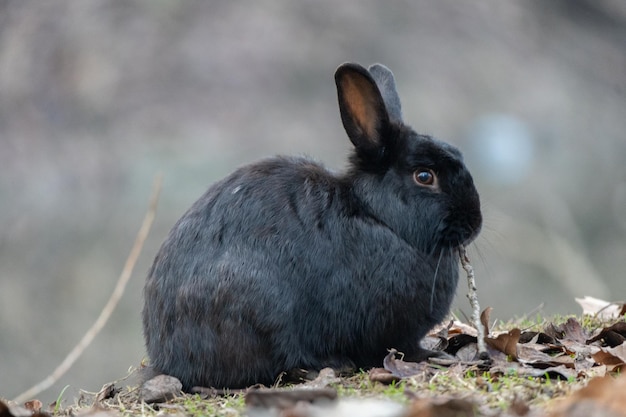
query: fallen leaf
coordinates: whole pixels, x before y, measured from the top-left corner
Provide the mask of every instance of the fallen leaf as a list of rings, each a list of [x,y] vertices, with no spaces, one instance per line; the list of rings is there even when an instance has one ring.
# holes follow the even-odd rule
[[[549,323],[544,330],[547,335],[556,339],[562,342],[575,342],[581,344],[585,344],[589,336],[588,335],[577,320],[573,318],[569,318],[566,323],[556,326],[552,323]]]
[[[626,303],[621,302],[619,303],[615,303],[603,300],[588,296],[581,298],[575,298],[575,300],[582,308],[583,315],[591,315],[603,319],[615,319],[623,315],[626,308]]]
[[[118,391],[119,393],[119,389],[116,389],[115,384],[113,383],[107,383],[109,384],[105,384],[97,394],[95,400],[98,403],[110,398],[113,398]]]
[[[606,351],[622,360],[622,362],[626,363],[626,344],[623,344],[613,347],[606,348]]]
[[[561,338],[562,343],[564,341],[574,342],[582,344],[586,343],[589,336],[579,323],[575,318],[569,318],[565,323],[561,325],[564,331],[564,336],[565,337]]]
[[[520,345],[527,349],[532,349],[551,355],[565,354],[570,355],[576,354],[566,346],[548,336],[542,333],[532,332],[536,334],[530,340],[524,335],[528,332],[523,332],[520,337]],[[542,335],[545,335],[543,338]]]
[[[555,408],[548,416],[553,417],[626,417],[626,397],[624,394],[626,391],[626,376],[622,375],[617,378],[609,376],[591,379],[587,386],[558,402]]]
[[[457,334],[449,338],[447,349],[446,347],[445,352],[451,355],[456,355],[459,350],[469,344],[476,344],[477,340],[476,336],[472,336],[467,334]]]
[[[24,403],[24,407],[29,410],[33,412],[37,412],[41,411],[42,406],[42,402],[36,399],[32,400],[31,400]]]
[[[442,402],[431,399],[417,399],[412,402],[406,415],[406,417],[472,417],[477,416],[477,407],[474,403],[464,399],[449,399]]]
[[[478,357],[479,353],[478,351],[478,347],[476,342],[476,338],[474,338],[474,343],[469,343],[462,347],[456,351],[455,355],[457,359],[463,362],[468,362],[475,361]]]
[[[420,342],[421,347],[428,350],[435,351],[444,351],[448,345],[448,341],[446,337],[444,337],[437,335],[430,335],[423,338]]]
[[[550,344],[555,344],[557,343],[555,338],[543,332],[525,331],[520,336],[519,343],[527,343]]]
[[[500,334],[495,338],[489,337],[485,337],[486,344],[491,347],[513,358],[517,358],[517,344],[519,340],[521,333],[521,329],[515,328],[506,333]]]
[[[547,368],[549,367],[563,365],[570,368],[574,368],[575,359],[571,356],[562,354],[553,356],[545,353],[533,347],[521,344],[517,346],[517,358],[518,362],[531,365],[538,368]]]
[[[577,358],[576,356],[574,363],[574,367],[579,373],[587,371],[596,366],[596,361],[589,357],[583,356],[578,356]]]
[[[490,331],[489,325],[490,315],[493,309],[492,307],[486,307],[481,314],[480,319],[480,321],[484,328],[485,332],[485,336],[489,335]]]
[[[319,373],[316,378],[310,381],[303,383],[298,386],[299,388],[318,389],[325,388],[330,385],[336,383],[340,383],[340,378],[336,374],[334,369],[330,368],[323,368]]]
[[[466,335],[477,337],[477,330],[472,326],[468,324],[460,322],[455,320],[452,325],[448,331],[449,335],[465,334]]]
[[[581,371],[577,369],[578,373],[579,378],[588,378],[590,379],[596,377],[603,377],[607,374],[608,370],[606,365],[598,365],[600,366],[595,366]]]
[[[396,382],[400,381],[401,377],[395,375],[390,371],[386,369],[382,368],[372,368],[369,372],[369,379],[374,382],[379,382],[386,385]]]
[[[400,359],[396,359],[396,353],[399,353],[394,349],[390,349],[389,353],[386,356],[383,361],[384,369],[388,370],[395,376],[401,378],[413,376],[422,373],[430,367],[427,362],[405,362]]]
[[[624,367],[625,361],[620,355],[624,355],[624,348],[620,349],[619,352],[612,352],[612,348],[603,348],[591,356],[596,363],[606,366],[609,372],[616,370],[616,368],[620,369]]]
[[[610,347],[614,347],[623,344],[626,339],[626,322],[619,322],[605,328],[596,336],[585,341],[588,344],[590,344],[601,340]]]
[[[563,338],[564,336],[564,331],[563,329],[559,327],[554,325],[554,323],[548,323],[544,329],[544,333],[545,333],[550,337],[556,339],[554,340],[559,340]]]
[[[530,408],[527,403],[516,396],[513,400],[509,408],[509,412],[510,410],[516,416],[525,416],[529,414],[530,410]]]
[[[507,363],[508,363],[511,358],[501,351],[493,348],[487,344],[488,353],[491,360],[493,364],[502,363],[502,362]]]

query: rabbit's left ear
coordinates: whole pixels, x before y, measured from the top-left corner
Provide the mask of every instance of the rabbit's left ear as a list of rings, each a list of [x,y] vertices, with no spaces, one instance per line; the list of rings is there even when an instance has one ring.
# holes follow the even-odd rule
[[[373,64],[367,69],[375,81],[383,98],[389,117],[393,122],[402,123],[402,112],[400,99],[396,89],[395,80],[392,72],[385,66],[381,64]]]
[[[389,116],[382,96],[374,79],[368,70],[357,64],[348,63],[342,65],[336,70],[335,79],[341,116],[344,127],[352,143],[358,150],[367,152],[375,151],[382,148],[381,135],[389,124]]]

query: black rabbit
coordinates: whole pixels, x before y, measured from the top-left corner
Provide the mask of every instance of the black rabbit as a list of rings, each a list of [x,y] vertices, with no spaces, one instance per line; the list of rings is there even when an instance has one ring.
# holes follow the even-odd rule
[[[421,360],[435,353],[420,348],[419,341],[448,313],[458,281],[457,246],[470,243],[480,231],[482,219],[478,194],[460,153],[454,146],[415,132],[403,123],[393,75],[386,67],[376,64],[367,69],[355,64],[343,64],[335,73],[341,119],[354,148],[347,171],[337,175],[306,158],[275,157],[245,166],[213,185],[176,224],[158,252],[144,288],[143,324],[148,354],[154,371],[180,378],[185,390],[197,385],[236,388],[258,383],[271,384],[282,371],[298,368],[314,370],[329,366],[366,368],[380,365],[389,348],[396,348],[412,360]]]

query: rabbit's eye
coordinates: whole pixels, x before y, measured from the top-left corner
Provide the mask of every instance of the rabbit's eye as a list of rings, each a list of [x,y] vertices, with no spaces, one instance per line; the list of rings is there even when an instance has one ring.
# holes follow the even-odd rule
[[[418,185],[432,187],[436,187],[436,175],[432,170],[428,169],[419,169],[414,172],[414,180]]]

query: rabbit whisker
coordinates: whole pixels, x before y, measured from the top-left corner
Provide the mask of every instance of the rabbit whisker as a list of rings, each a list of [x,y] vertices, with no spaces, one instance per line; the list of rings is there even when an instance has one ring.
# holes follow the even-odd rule
[[[434,298],[435,288],[439,269],[444,250],[442,249],[441,248],[439,255],[438,260],[434,274],[431,290],[430,303],[430,310],[431,314],[433,312]]]

